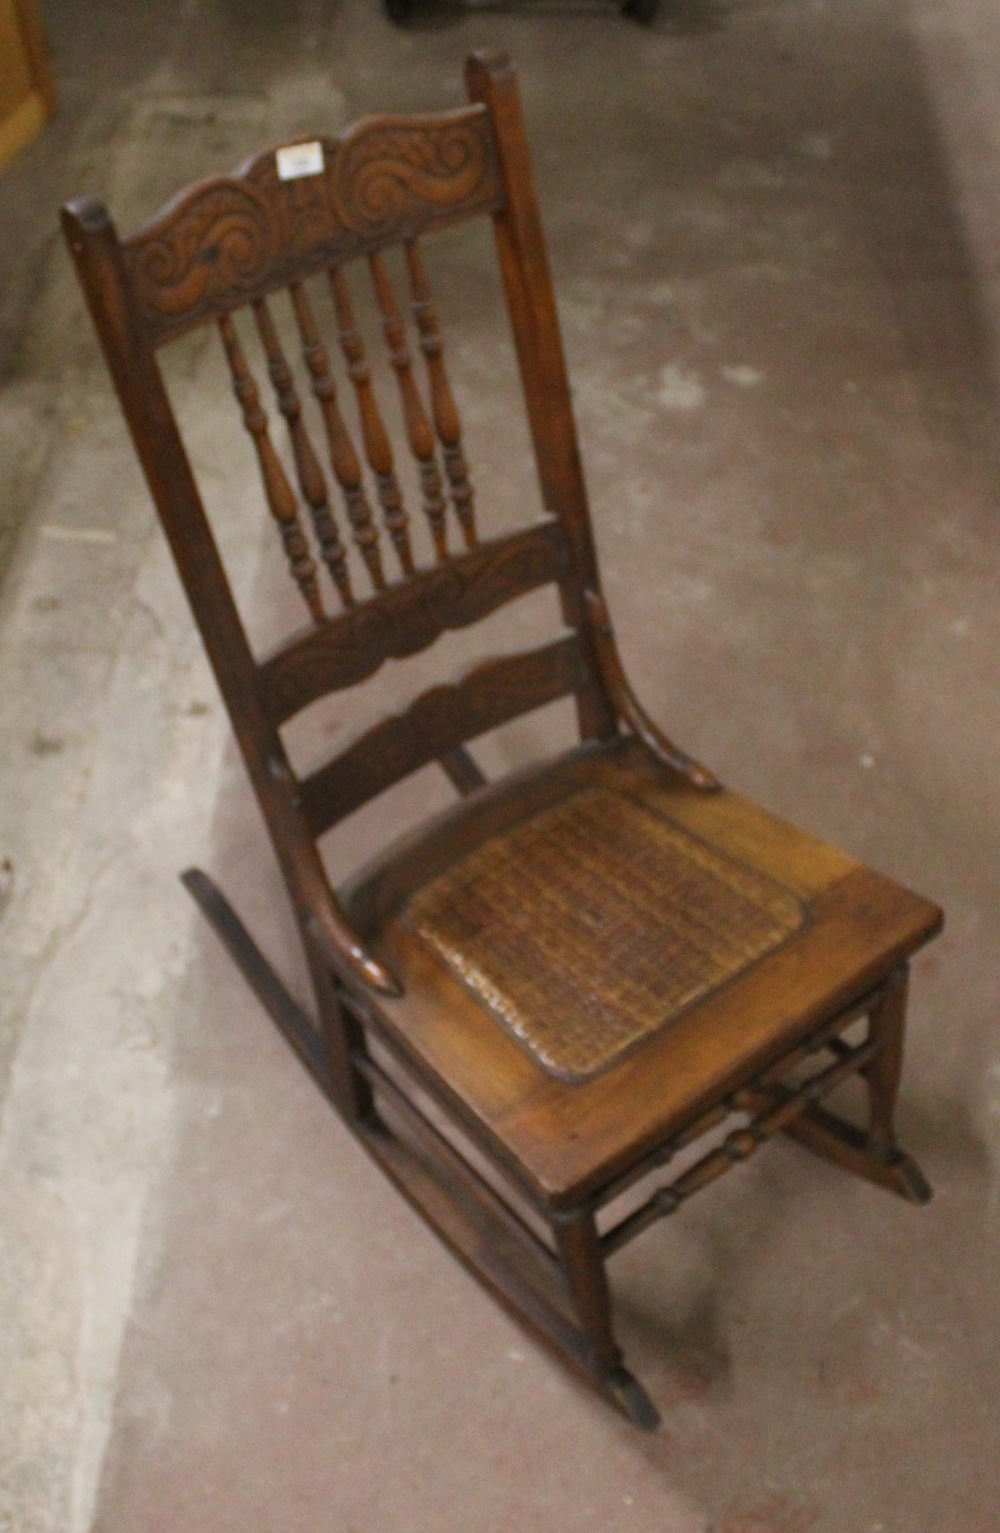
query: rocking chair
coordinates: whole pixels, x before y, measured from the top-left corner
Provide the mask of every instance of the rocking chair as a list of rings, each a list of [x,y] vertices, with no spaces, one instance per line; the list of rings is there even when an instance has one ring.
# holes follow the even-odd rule
[[[64,229],[141,463],[231,718],[291,899],[316,997],[312,1016],[294,1001],[218,889],[197,869],[183,877],[265,1008],[367,1152],[493,1295],[597,1392],[647,1429],[659,1416],[615,1342],[606,1266],[612,1253],[781,1132],[858,1176],[919,1203],[931,1194],[916,1164],[898,1148],[892,1123],[901,1067],[909,957],[940,929],[937,907],[731,793],[662,733],[636,698],[622,668],[600,586],[557,319],[513,67],[504,56],[482,52],[467,62],[469,106],[437,115],[368,118],[333,139],[282,146],[184,192],[141,229],[120,241],[103,205],[82,199],[63,209]],[[424,260],[425,237],[475,215],[491,219],[541,490],[541,520],[483,540]],[[158,350],[201,325],[217,328],[263,487],[309,619],[265,655],[251,650],[161,374]],[[309,773],[294,771],[284,730],[301,711],[547,584],[558,592],[564,626],[544,645],[483,662],[376,723]],[[460,798],[335,890],[319,852],[319,838],[382,791],[438,761]],[[417,468],[433,559],[418,558],[350,287],[368,268]],[[560,697],[574,700],[580,740],[563,754],[487,783],[468,742]],[[253,333],[288,432],[289,470],[273,444],[248,351]],[[864,1131],[828,1109],[826,1097],[849,1077],[863,1078],[870,1110]],[[421,366],[417,369],[386,250],[398,245]],[[329,304],[347,378],[338,385],[320,323],[320,299]],[[301,351],[308,406],[293,375],[287,333]],[[342,392],[355,395],[358,447],[342,414]],[[325,468],[306,424],[311,410],[324,438]],[[671,1180],[655,1176],[684,1150]],[[659,1183],[637,1202],[640,1181]]]

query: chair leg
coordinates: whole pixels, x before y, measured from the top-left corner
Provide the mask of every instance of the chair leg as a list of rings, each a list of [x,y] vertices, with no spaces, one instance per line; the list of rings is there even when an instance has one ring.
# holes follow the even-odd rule
[[[308,951],[320,1017],[319,1025],[296,1003],[222,892],[200,869],[188,869],[182,876],[183,884],[199,906],[260,1002],[327,1098],[338,1108],[367,1150],[429,1224],[482,1283],[541,1342],[550,1348],[576,1375],[594,1387],[638,1425],[650,1431],[659,1424],[659,1416],[644,1390],[624,1368],[610,1329],[610,1309],[603,1262],[592,1215],[584,1214],[577,1228],[571,1218],[560,1246],[579,1324],[573,1325],[563,1312],[559,1284],[554,1280],[551,1300],[544,1297],[544,1281],[536,1287],[493,1253],[494,1242],[484,1237],[483,1220],[490,1221],[488,1207],[472,1211],[471,1200],[458,1196],[439,1165],[433,1172],[391,1132],[376,1111],[371,1085],[350,1059],[350,1048],[359,1046],[361,1028],[342,1008],[331,978]]]
[[[896,1150],[894,1114],[901,1073],[904,1029],[908,989],[908,971],[903,967],[892,975],[881,997],[869,1016],[869,1036],[878,1046],[878,1052],[863,1072],[868,1086],[870,1106],[868,1137],[870,1151],[881,1158],[890,1159]]]
[[[593,1211],[586,1207],[553,1214],[552,1226],[571,1301],[583,1334],[591,1361],[591,1371],[598,1388],[612,1399],[635,1424],[646,1430],[654,1430],[660,1423],[659,1413],[644,1389],[624,1366],[622,1353],[613,1335],[610,1296],[605,1263]]]
[[[908,993],[908,968],[904,965],[895,971],[869,1017],[869,1036],[879,1044],[877,1053],[864,1072],[869,1094],[870,1115],[867,1139],[869,1152],[895,1170],[904,1195],[919,1203],[929,1201],[931,1189],[914,1161],[899,1149],[895,1136],[894,1115],[901,1074]]]
[[[921,1204],[930,1200],[933,1192],[915,1161],[898,1147],[894,1126],[894,1113],[900,1080],[908,987],[908,972],[905,964],[891,975],[869,1014],[869,1037],[879,1045],[873,1060],[862,1072],[869,1093],[869,1127],[864,1133],[819,1104],[810,1106],[784,1130],[805,1147],[862,1178],[891,1190],[909,1201]]]
[[[336,985],[327,965],[312,951],[310,942],[305,938],[304,944],[315,996],[331,1082],[330,1095],[349,1123],[353,1125],[373,1120],[377,1116],[372,1088],[352,1060],[355,1053],[368,1054],[363,1029],[339,998]]]

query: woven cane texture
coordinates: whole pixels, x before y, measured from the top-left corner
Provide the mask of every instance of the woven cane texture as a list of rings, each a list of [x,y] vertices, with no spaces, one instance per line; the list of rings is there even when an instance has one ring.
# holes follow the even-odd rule
[[[586,788],[473,850],[411,899],[403,918],[515,1038],[552,1074],[573,1080],[594,1074],[777,946],[801,926],[806,912],[796,897],[750,867],[729,859],[640,801],[608,786]]]

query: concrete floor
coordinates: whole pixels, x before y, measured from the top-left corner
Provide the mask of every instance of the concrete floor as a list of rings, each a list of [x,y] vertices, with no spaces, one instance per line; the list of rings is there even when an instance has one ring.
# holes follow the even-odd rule
[[[146,0],[141,27],[126,0],[47,0],[63,115],[0,182],[3,508],[0,614],[0,959],[4,998],[0,1052],[0,1531],[192,1533],[604,1528],[688,1533],[973,1533],[1000,1531],[997,1256],[1000,1225],[1000,1001],[997,370],[1000,324],[1000,39],[989,0],[680,0],[648,31],[610,15],[450,14],[404,34],[361,0]],[[221,876],[288,973],[298,972],[275,875],[52,222],[63,195],[102,194],[127,228],[183,183],[301,130],[328,130],[369,109],[457,104],[463,54],[491,42],[520,62],[609,597],[632,672],[653,712],[730,784],[944,903],[948,932],[917,964],[900,1129],[938,1192],[928,1210],[908,1208],[781,1143],[622,1254],[613,1272],[628,1355],[665,1410],[664,1430],[644,1438],[582,1393],[496,1310],[382,1183],[321,1102],[188,908],[173,871],[197,860]],[[461,237],[441,262],[453,322],[451,347],[482,504],[505,514],[529,485],[524,450],[496,380],[511,358],[482,302],[487,250]],[[274,619],[260,594],[273,562],[246,458],[207,347],[181,346],[174,373],[210,487],[230,465],[247,489],[219,507],[221,539],[260,632]],[[491,747],[493,764],[517,761],[554,741],[561,719],[541,718]],[[433,793],[422,780],[379,813],[400,823]],[[363,817],[339,846],[345,864],[365,849]]]

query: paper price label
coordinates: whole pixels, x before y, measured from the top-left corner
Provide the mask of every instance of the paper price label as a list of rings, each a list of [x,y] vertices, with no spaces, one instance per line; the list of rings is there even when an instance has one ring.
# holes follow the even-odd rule
[[[322,144],[316,141],[288,146],[278,149],[276,155],[277,172],[280,180],[285,181],[322,173],[324,166]]]

